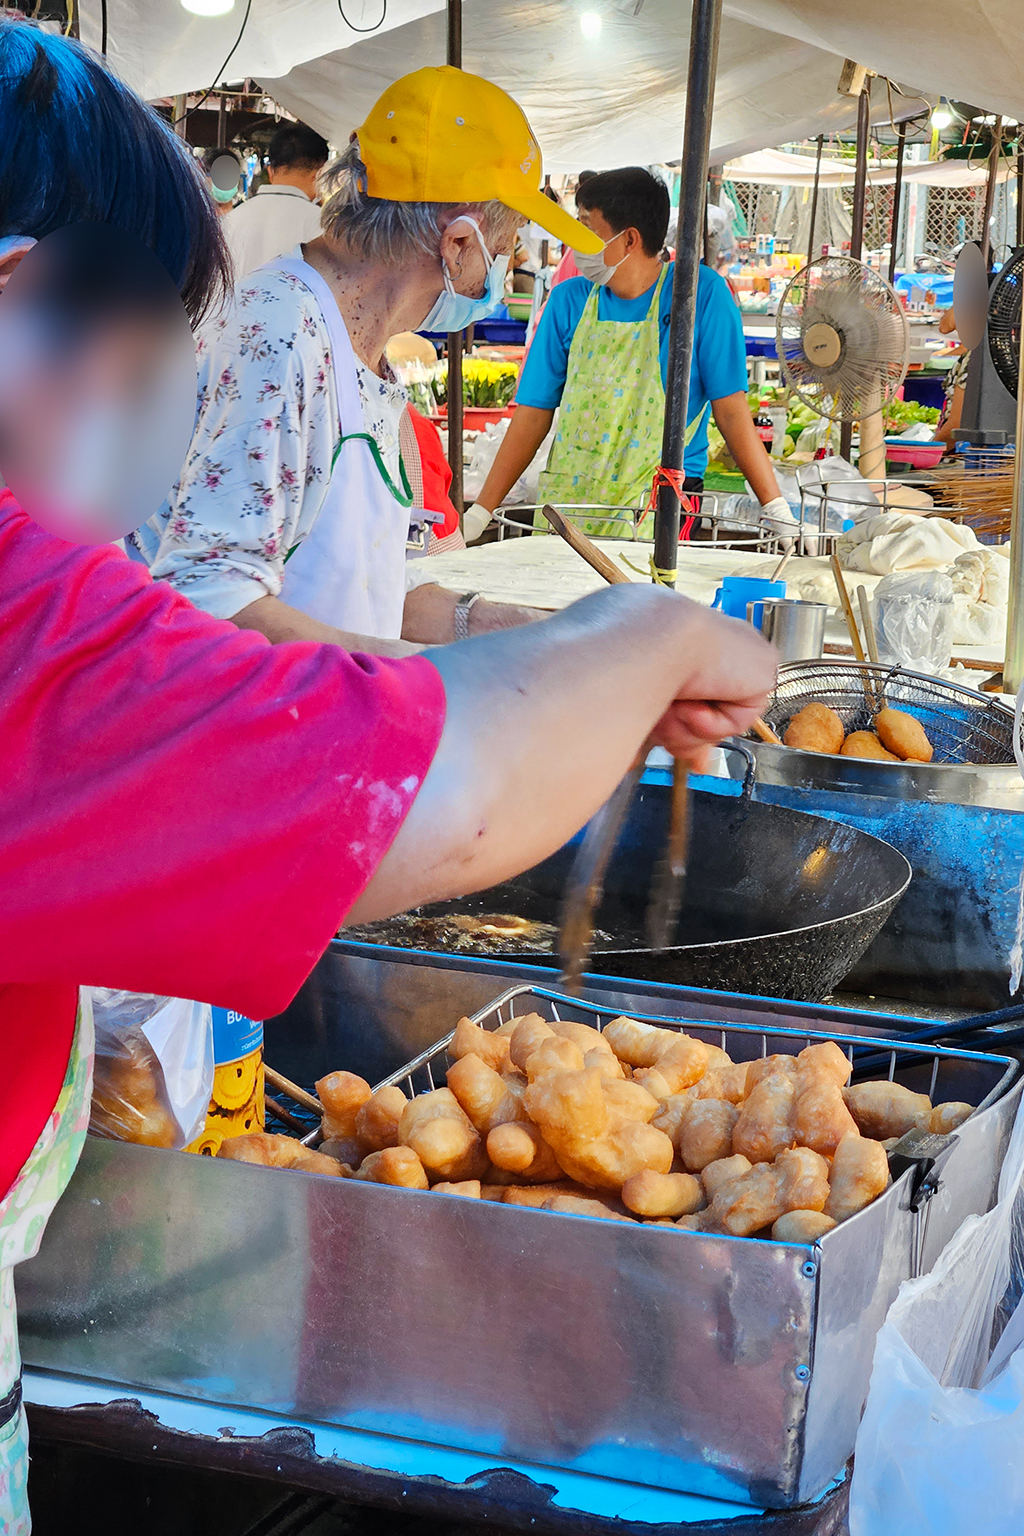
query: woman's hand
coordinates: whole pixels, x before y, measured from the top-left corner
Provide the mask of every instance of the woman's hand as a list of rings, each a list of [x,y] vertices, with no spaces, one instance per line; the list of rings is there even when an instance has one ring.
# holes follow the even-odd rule
[[[694,670],[679,685],[676,697],[655,728],[651,739],[677,757],[698,766],[708,750],[729,735],[743,735],[762,710],[777,674],[777,653],[750,625],[705,609],[698,637],[699,659]]]

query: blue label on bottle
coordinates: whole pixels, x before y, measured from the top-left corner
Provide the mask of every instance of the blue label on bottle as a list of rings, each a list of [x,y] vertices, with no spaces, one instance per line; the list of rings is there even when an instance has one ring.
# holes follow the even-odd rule
[[[212,1010],[213,1022],[214,1057],[215,1065],[220,1065],[243,1058],[261,1048],[263,1043],[263,1021],[255,1021],[234,1011],[214,1006]]]

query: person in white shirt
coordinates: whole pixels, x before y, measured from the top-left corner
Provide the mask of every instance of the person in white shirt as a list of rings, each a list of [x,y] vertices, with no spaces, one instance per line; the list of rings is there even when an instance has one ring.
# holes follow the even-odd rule
[[[271,137],[268,152],[268,183],[259,187],[255,196],[235,207],[224,217],[222,227],[231,255],[236,281],[301,243],[314,240],[320,235],[320,209],[316,202],[318,176],[329,156],[329,146],[323,137],[302,123],[285,123]]]

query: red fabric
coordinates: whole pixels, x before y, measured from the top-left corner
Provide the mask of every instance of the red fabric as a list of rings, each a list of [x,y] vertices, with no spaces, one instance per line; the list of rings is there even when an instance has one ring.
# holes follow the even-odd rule
[[[205,1000],[259,1019],[285,1008],[390,846],[436,750],[444,718],[443,684],[430,661],[352,657],[336,647],[301,643],[273,647],[261,636],[207,616],[112,547],[88,549],[59,541],[32,524],[8,492],[0,492],[0,784],[0,1062],[0,1195],[9,1187],[53,1106],[67,1061],[77,984],[104,985]]]
[[[556,268],[551,280],[551,287],[559,283],[581,275],[574,259],[572,247],[566,246],[562,257]]]
[[[434,424],[410,405],[409,410],[420,453],[425,510],[444,513],[444,525],[435,525],[434,532],[438,540],[447,536],[459,529],[459,516],[449,494],[452,478],[451,468],[445,456],[439,431]]]

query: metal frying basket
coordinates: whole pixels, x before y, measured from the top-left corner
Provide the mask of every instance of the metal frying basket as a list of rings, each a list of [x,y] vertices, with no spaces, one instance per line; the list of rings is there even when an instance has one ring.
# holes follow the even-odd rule
[[[874,714],[886,705],[909,713],[920,721],[934,749],[934,765],[1013,764],[1014,713],[994,698],[955,684],[897,667],[828,659],[784,664],[763,718],[782,737],[791,718],[812,700],[827,704],[839,715],[848,733],[871,728]]]

